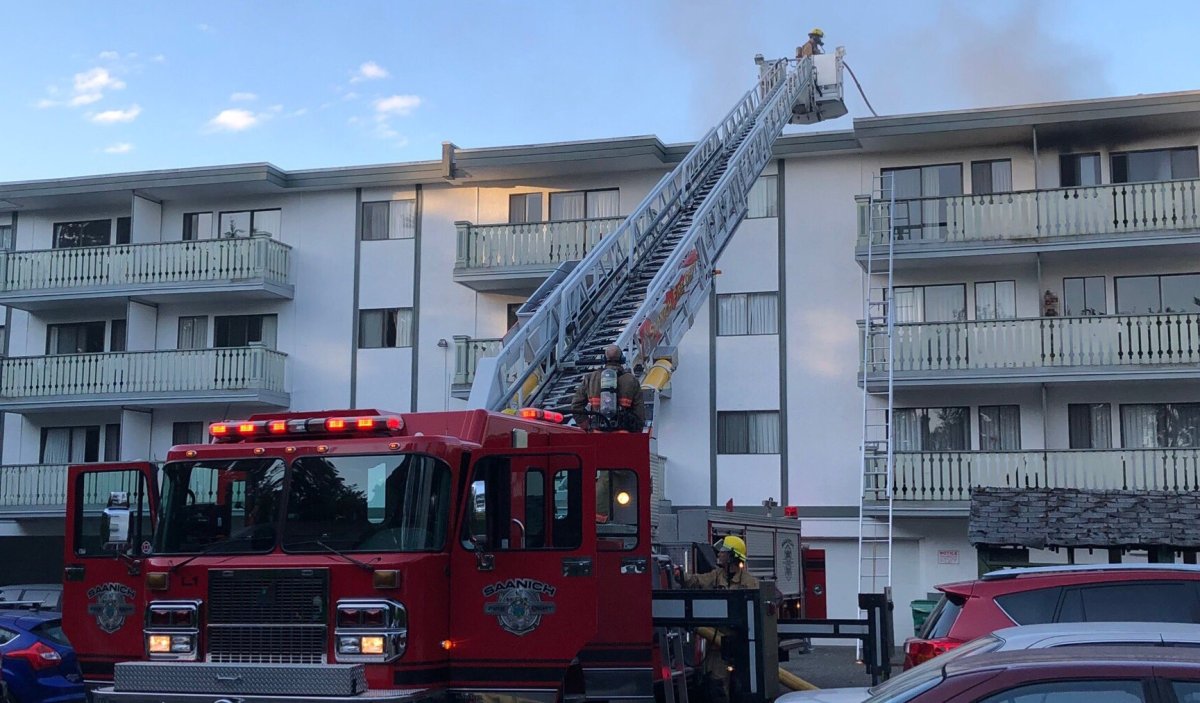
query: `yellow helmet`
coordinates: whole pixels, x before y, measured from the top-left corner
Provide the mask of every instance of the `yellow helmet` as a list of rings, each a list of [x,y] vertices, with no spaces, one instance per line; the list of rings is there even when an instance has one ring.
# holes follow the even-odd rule
[[[739,560],[746,561],[746,545],[743,539],[734,535],[730,535],[723,538],[718,544],[718,550],[730,550]]]
[[[824,32],[819,28],[814,28],[809,32],[809,36],[815,36],[819,38],[824,38]]]

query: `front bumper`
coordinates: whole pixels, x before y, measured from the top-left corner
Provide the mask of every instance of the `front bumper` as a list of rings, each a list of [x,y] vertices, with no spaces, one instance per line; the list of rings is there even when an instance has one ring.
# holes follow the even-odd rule
[[[411,703],[436,697],[427,689],[401,690],[374,690],[351,696],[305,696],[272,694],[262,695],[246,695],[214,692],[200,693],[117,692],[111,686],[92,691],[92,703],[282,703],[295,701],[302,703]]]

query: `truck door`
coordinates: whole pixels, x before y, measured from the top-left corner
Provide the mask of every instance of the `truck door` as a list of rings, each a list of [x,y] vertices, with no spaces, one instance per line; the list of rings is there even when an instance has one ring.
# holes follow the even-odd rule
[[[595,637],[597,626],[597,606],[595,496],[591,447],[548,452],[514,450],[501,453],[477,453],[470,469],[451,564],[451,618],[453,679],[462,686],[498,688],[557,688],[580,649]]]
[[[147,462],[71,465],[68,470],[63,596],[62,601],[63,627],[77,654],[86,680],[111,680],[114,663],[144,658],[143,621],[145,606],[143,555],[150,552],[154,521],[157,510],[157,468]]]

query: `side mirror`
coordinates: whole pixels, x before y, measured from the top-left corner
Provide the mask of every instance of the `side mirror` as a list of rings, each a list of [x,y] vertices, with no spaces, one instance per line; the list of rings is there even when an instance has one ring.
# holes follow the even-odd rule
[[[131,515],[128,492],[122,491],[112,491],[107,505],[102,514],[101,525],[101,532],[104,537],[104,549],[108,551],[124,552],[129,548]]]

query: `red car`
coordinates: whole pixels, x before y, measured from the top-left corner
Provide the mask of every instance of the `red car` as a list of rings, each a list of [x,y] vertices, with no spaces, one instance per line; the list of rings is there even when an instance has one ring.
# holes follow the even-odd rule
[[[879,695],[868,699],[871,703],[1192,703],[1200,698],[1200,653],[1192,648],[1121,649],[1109,647],[1064,647],[1060,648],[977,655],[954,660],[930,670],[924,683],[893,696]]]
[[[905,641],[905,668],[915,666],[974,638],[1010,626],[1062,622],[1122,621],[1200,623],[1200,566],[1168,564],[1104,564],[1010,569],[988,573],[978,580],[937,586],[943,595],[927,620],[919,636]]]

